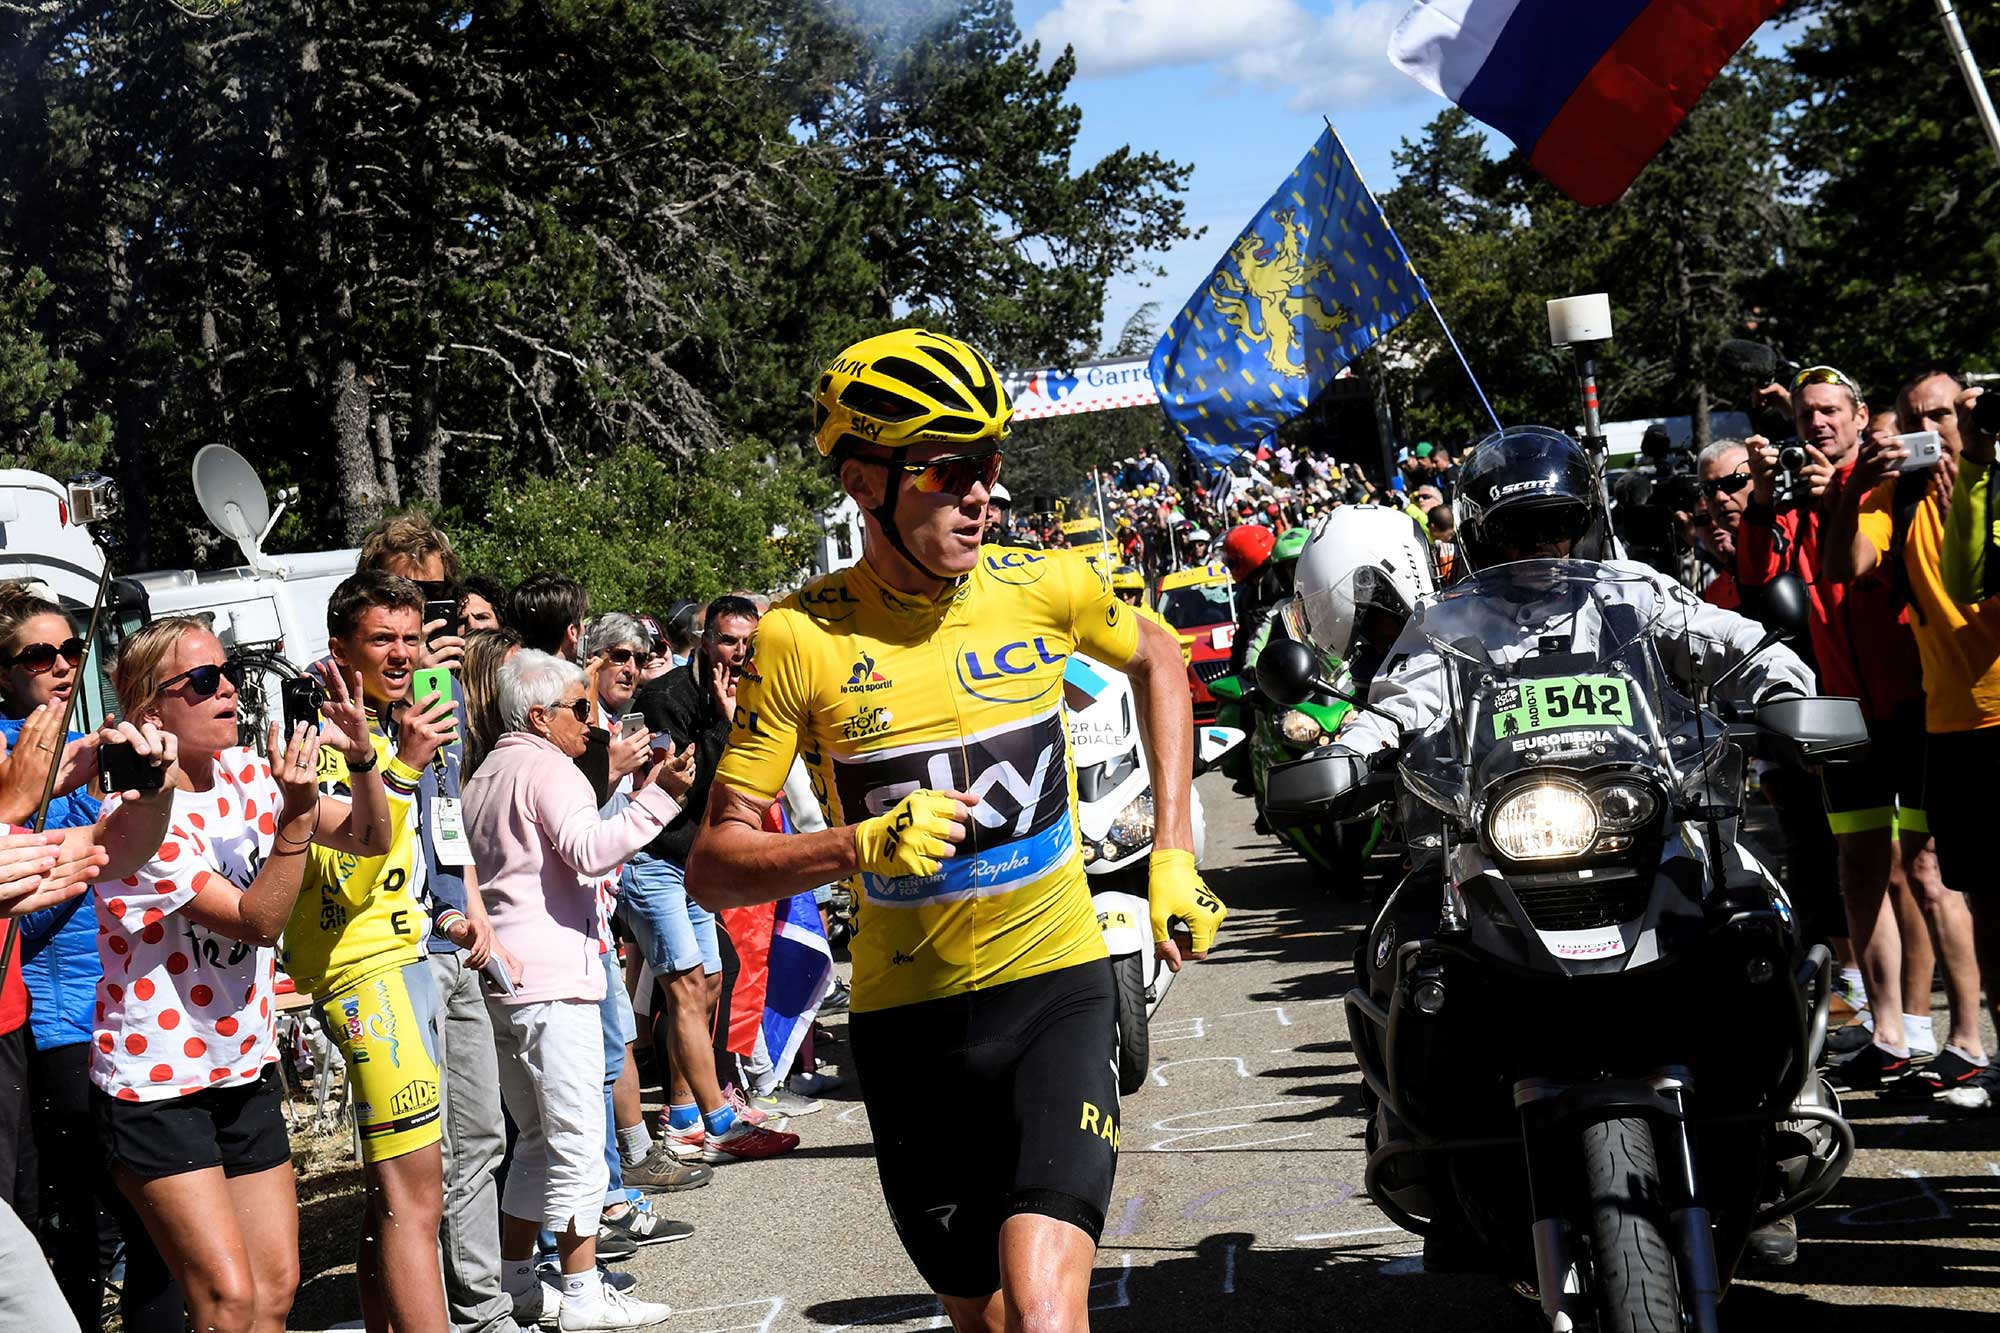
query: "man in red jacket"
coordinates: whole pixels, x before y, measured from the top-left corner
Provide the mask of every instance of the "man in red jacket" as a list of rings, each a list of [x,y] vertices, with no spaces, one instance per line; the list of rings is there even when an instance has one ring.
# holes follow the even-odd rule
[[[1837,520],[1870,415],[1856,382],[1833,366],[1814,366],[1801,371],[1792,384],[1793,419],[1805,458],[1784,495],[1780,448],[1759,435],[1746,440],[1752,493],[1738,536],[1738,576],[1746,595],[1787,570],[1800,576],[1810,592],[1810,639],[1825,695],[1859,698],[1870,729],[1871,747],[1864,760],[1828,766],[1823,776],[1828,821],[1838,844],[1839,884],[1875,1023],[1874,1041],[1840,1062],[1836,1072],[1849,1086],[1872,1087],[1910,1073],[1912,1057],[1900,991],[1900,937],[1883,905],[1907,858],[1897,855],[1895,829],[1922,830],[1923,674],[1905,608],[1883,570],[1849,580],[1824,573],[1820,542]]]

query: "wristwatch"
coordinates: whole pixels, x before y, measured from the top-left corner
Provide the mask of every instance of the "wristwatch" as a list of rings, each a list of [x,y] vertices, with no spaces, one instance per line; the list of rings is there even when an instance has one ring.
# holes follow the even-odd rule
[[[367,760],[363,763],[356,763],[351,760],[348,761],[348,769],[350,774],[361,774],[374,770],[379,762],[379,753],[371,745]]]

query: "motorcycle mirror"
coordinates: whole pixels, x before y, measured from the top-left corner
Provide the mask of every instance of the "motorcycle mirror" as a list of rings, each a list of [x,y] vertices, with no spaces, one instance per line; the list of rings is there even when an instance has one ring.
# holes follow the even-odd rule
[[[1309,698],[1317,687],[1330,694],[1336,693],[1329,684],[1315,679],[1320,675],[1313,651],[1297,640],[1274,638],[1263,650],[1256,664],[1258,685],[1262,692],[1282,706],[1295,707]]]
[[[1798,639],[1807,633],[1810,613],[1810,598],[1803,581],[1794,573],[1783,572],[1763,586],[1758,599],[1758,612],[1755,617],[1773,633],[1789,639]]]
[[[1768,628],[1752,650],[1718,676],[1710,688],[1718,687],[1736,675],[1765,650],[1784,639],[1798,639],[1807,632],[1810,609],[1809,595],[1803,581],[1795,574],[1785,571],[1757,590],[1754,609],[1746,603],[1746,611]]]

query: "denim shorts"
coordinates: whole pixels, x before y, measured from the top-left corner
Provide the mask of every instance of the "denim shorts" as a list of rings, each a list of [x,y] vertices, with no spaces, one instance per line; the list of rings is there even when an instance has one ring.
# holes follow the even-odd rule
[[[716,923],[711,913],[687,896],[682,865],[641,853],[630,858],[623,875],[619,912],[655,974],[662,977],[700,967],[711,975],[722,971]]]

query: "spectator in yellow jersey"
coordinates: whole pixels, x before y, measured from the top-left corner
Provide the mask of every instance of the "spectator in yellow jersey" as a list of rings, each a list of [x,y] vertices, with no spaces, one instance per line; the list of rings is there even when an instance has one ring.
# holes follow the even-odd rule
[[[316,847],[283,940],[283,962],[298,986],[316,997],[323,1022],[347,1061],[361,1141],[368,1214],[360,1230],[357,1277],[364,1319],[371,1332],[444,1333],[448,1326],[437,1244],[444,1197],[437,1034],[438,991],[425,957],[430,924],[421,896],[427,861],[412,807],[425,770],[456,730],[451,702],[440,696],[403,708],[423,644],[424,592],[401,576],[365,570],[338,585],[328,606],[329,645],[340,672],[359,679],[371,744],[364,764],[327,747],[321,750],[318,777],[322,792],[343,796],[355,777],[379,765],[392,802],[391,835],[381,854],[368,856]],[[462,912],[451,923],[469,945],[474,928]],[[393,755],[388,732],[390,713],[400,707]]]

